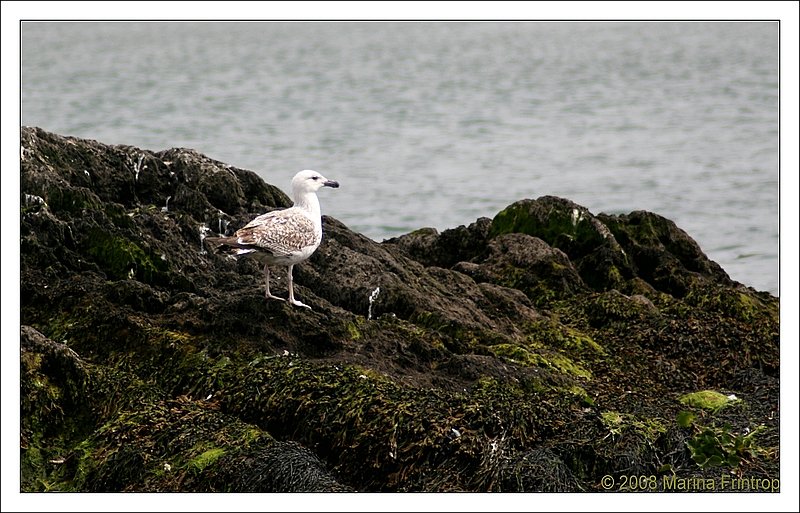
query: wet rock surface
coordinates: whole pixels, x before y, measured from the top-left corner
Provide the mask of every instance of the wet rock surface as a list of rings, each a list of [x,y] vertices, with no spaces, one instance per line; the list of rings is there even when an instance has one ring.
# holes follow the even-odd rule
[[[182,148],[157,152],[72,138],[26,127],[21,129],[21,477],[24,491],[603,491],[602,476],[644,475],[718,479],[721,471],[768,479],[779,478],[779,299],[736,283],[670,220],[646,211],[617,216],[595,215],[570,201],[549,196],[513,203],[494,217],[442,232],[425,228],[378,244],[324,215],[324,241],[313,257],[295,268],[295,293],[312,311],[265,299],[260,266],[209,252],[202,242],[204,235],[232,233],[256,215],[291,204],[285,194],[256,175]],[[711,389],[732,398],[729,404],[711,410],[681,403],[683,395]],[[275,270],[271,292],[286,296],[284,271]]]

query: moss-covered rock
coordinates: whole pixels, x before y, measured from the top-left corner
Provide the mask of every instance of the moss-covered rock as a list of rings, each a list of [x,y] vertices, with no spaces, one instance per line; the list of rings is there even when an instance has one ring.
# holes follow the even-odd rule
[[[623,282],[633,276],[633,270],[626,254],[607,226],[585,208],[565,199],[547,196],[534,200],[521,200],[511,205],[496,215],[491,224],[490,236],[495,237],[510,233],[520,233],[537,237],[551,246],[564,252],[573,263],[585,283],[596,290],[604,290],[620,287]]]
[[[312,258],[295,268],[295,292],[313,311],[265,300],[260,265],[213,254],[202,243],[206,233],[229,233],[264,211],[289,205],[288,197],[253,173],[228,166],[186,148],[156,152],[55,135],[34,127],[21,129],[21,488],[25,491],[597,491],[603,475],[659,474],[714,477],[714,455],[750,476],[779,476],[779,300],[735,283],[669,220],[641,211],[625,216],[594,215],[568,200],[550,197],[515,202],[495,217],[441,232],[427,228],[380,244],[352,231],[335,219],[323,216],[324,241]],[[735,390],[739,406],[708,410],[680,398],[698,390]],[[275,280],[272,293],[286,294],[285,280]]]
[[[682,404],[707,410],[716,411],[738,400],[734,394],[727,395],[711,390],[705,390],[686,394],[678,398]]]
[[[189,401],[183,398],[165,403],[146,404],[136,410],[123,412],[99,428],[94,435],[81,443],[70,456],[74,458],[72,480],[63,482],[65,489],[96,491],[183,491],[188,490],[210,492],[296,492],[347,491],[348,487],[340,484],[311,452],[296,443],[278,441],[263,430],[217,411],[213,403]]]

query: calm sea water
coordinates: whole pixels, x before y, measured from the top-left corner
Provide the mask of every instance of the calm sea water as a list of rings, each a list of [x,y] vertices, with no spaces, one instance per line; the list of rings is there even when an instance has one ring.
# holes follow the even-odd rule
[[[323,211],[377,241],[429,225],[442,230],[494,214],[517,199],[553,195],[566,197],[598,213],[626,213],[640,208],[665,215],[687,231],[733,278],[758,289],[778,294],[778,26],[770,23],[147,23],[23,23],[22,28],[22,123],[58,133],[155,150],[186,146],[235,166],[250,169],[287,191],[294,172],[310,167],[341,183],[342,188],[320,193]]]

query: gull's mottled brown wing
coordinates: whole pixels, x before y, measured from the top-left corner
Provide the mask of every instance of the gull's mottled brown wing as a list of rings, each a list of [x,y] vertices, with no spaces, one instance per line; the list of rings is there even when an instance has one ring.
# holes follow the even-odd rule
[[[313,222],[305,214],[291,208],[285,210],[275,211],[264,214],[254,219],[244,227],[237,231],[235,235],[238,239],[239,247],[254,246],[278,256],[286,256],[300,251],[305,247],[313,245],[317,242]]]

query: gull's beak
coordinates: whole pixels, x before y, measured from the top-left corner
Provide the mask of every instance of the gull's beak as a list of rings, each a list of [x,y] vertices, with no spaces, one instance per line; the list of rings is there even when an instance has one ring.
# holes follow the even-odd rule
[[[328,180],[323,183],[323,186],[325,186],[333,188],[337,188],[339,187],[339,183],[335,181],[331,180]]]

